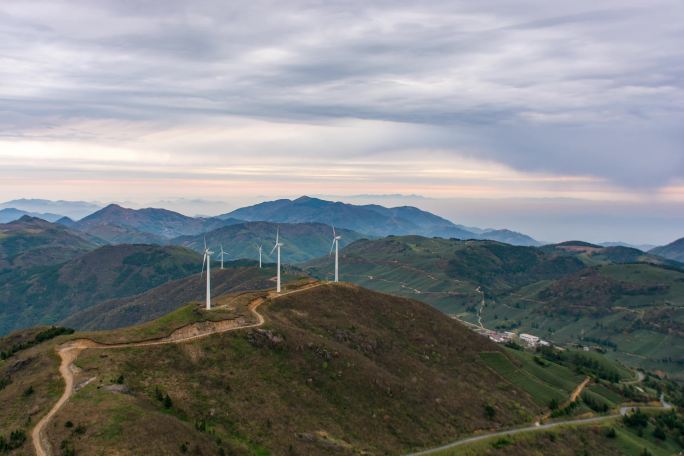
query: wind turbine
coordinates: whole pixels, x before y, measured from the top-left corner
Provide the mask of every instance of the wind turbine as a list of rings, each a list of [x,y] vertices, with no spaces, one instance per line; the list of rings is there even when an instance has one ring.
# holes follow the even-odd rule
[[[276,290],[279,294],[281,291],[281,279],[280,256],[280,249],[283,244],[279,242],[279,229],[278,227],[275,244],[270,254],[272,254],[277,248],[277,288]]]
[[[206,293],[206,309],[209,310],[211,309],[211,301],[210,278],[210,271],[211,255],[215,252],[208,250],[206,243],[206,238],[204,241],[204,255],[203,260],[201,278],[204,271],[204,267],[206,263],[207,272]]]
[[[333,237],[330,252],[331,255],[334,247],[335,250],[335,276],[334,281],[339,283],[339,241],[342,237],[336,234],[334,226],[333,227]]]
[[[226,252],[224,252],[224,250],[222,246],[222,244],[220,244],[220,247],[221,265],[220,267],[222,271],[224,268],[224,256]]]
[[[259,268],[262,268],[262,246],[263,245],[259,244],[257,246],[259,254]]]

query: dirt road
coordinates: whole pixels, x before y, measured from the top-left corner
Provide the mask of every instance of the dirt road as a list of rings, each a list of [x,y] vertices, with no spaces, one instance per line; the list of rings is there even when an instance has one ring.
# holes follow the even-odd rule
[[[294,290],[278,294],[272,291],[265,297],[260,297],[252,301],[248,307],[256,319],[252,322],[243,320],[226,320],[214,322],[206,321],[195,323],[179,328],[166,337],[148,341],[107,345],[87,339],[79,339],[68,342],[56,349],[61,360],[59,371],[65,382],[65,390],[60,398],[46,415],[37,423],[32,432],[32,439],[35,450],[37,456],[52,456],[53,452],[46,431],[47,427],[56,414],[74,393],[74,375],[73,364],[84,349],[110,349],[139,347],[182,343],[233,330],[254,328],[263,325],[265,321],[264,317],[257,310],[260,305],[268,301],[323,285],[325,283],[313,283]]]

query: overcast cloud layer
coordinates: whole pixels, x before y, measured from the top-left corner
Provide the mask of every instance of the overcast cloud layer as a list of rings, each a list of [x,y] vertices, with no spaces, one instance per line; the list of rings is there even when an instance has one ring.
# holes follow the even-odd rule
[[[284,185],[294,193],[417,193],[440,197],[569,197],[596,200],[684,200],[684,4],[679,0],[528,1],[375,1],[245,2],[165,0],[155,1],[4,1],[0,5],[0,178],[5,182],[2,197],[72,195],[78,187],[101,181],[93,198],[116,197],[132,199],[155,189],[155,196],[221,196],[238,191],[273,194]],[[182,183],[201,190],[187,195],[177,189]]]

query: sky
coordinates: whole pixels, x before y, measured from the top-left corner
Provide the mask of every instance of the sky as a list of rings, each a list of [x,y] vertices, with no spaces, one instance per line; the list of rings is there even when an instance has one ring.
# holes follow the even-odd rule
[[[465,225],[516,229],[548,241],[580,238],[595,242],[665,243],[684,235],[684,4],[679,0],[617,0],[558,2],[521,0],[445,1],[273,1],[227,2],[219,0],[86,0],[3,0],[0,4],[0,200],[35,198],[130,202],[132,206],[162,203],[187,213],[219,212],[266,199],[327,194],[341,200],[418,205]]]

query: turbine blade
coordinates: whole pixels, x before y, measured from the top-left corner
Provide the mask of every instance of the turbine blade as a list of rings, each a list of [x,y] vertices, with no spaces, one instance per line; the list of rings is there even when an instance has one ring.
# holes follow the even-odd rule
[[[335,238],[333,238],[329,255],[331,255],[333,251],[335,244]]]
[[[207,260],[207,255],[206,250],[203,258],[201,274],[200,280],[201,279],[203,278],[203,273],[205,264]]]
[[[336,233],[334,225],[332,227],[333,233],[333,237],[336,237]]]
[[[273,253],[276,249],[278,246],[278,244],[276,243],[273,248],[269,254],[269,255],[273,254]]]
[[[204,247],[205,251],[207,250],[206,237],[205,235],[204,237]]]

